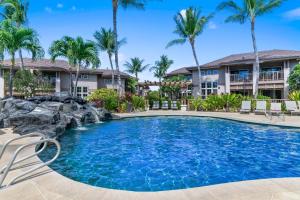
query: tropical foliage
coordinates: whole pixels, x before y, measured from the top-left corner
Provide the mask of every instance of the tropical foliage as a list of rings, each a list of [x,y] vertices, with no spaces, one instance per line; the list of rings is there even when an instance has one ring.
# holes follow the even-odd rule
[[[144,65],[144,59],[141,59],[137,57],[133,58],[132,57],[128,63],[128,61],[123,65],[126,67],[126,71],[131,74],[135,76],[136,80],[140,80],[138,78],[138,74],[144,72],[149,66],[149,64]]]
[[[98,57],[98,51],[94,42],[90,41],[86,41],[81,37],[73,38],[65,35],[62,39],[54,41],[49,49],[49,53],[53,62],[59,57],[67,58],[69,63],[72,68],[76,69],[75,84],[74,88],[77,88],[78,80],[81,68],[85,67],[89,67],[91,64],[93,68],[98,68],[100,64],[100,61]],[[75,97],[77,90],[72,90],[73,83],[72,72],[73,69],[70,69],[70,91]]]
[[[255,29],[256,18],[270,12],[275,8],[280,6],[284,1],[285,0],[242,0],[242,5],[240,5],[233,0],[227,0],[229,1],[222,2],[218,7],[219,11],[220,10],[226,9],[232,12],[233,14],[228,17],[225,21],[226,22],[236,22],[242,24],[243,24],[248,21],[249,21],[251,25],[251,29],[252,41],[255,57],[255,70],[254,76],[256,76],[256,85],[254,91],[254,96],[256,97],[258,96],[259,74],[260,63],[259,58],[257,46],[256,36]]]
[[[132,103],[134,111],[144,111],[145,109],[145,100],[144,98],[139,96],[133,95],[132,98]]]
[[[291,73],[288,79],[289,86],[291,91],[300,90],[300,64],[298,64],[298,66],[297,64]]]
[[[174,61],[169,59],[166,55],[162,55],[159,60],[155,62],[155,66],[151,67],[150,70],[150,71],[154,71],[153,72],[154,77],[158,78],[160,83],[162,80],[166,75],[167,71],[174,62]],[[160,96],[162,95],[160,92]],[[160,90],[161,92],[161,87]]]
[[[15,23],[17,28],[19,28],[27,22],[27,13],[29,6],[29,2],[28,2],[24,0],[3,0],[0,2],[0,6],[3,7],[3,10],[2,17],[3,15],[4,19],[8,19]],[[19,56],[21,60],[21,68],[24,69],[24,65],[22,53],[22,49],[19,49]]]
[[[124,8],[126,8],[130,6],[140,9],[143,9],[145,4],[145,1],[147,0],[112,0],[113,14],[113,29],[115,40],[115,64],[118,77],[118,86],[119,96],[121,91],[120,89],[121,87],[121,77],[119,65],[119,59],[118,52],[119,48],[118,39],[118,32],[117,15],[119,6],[121,6]]]
[[[107,30],[103,28],[100,29],[102,30],[94,32],[94,37],[96,41],[96,45],[100,51],[106,52],[108,56],[110,65],[112,72],[112,84],[114,88],[115,86],[115,73],[113,64],[112,59],[112,57],[115,51],[116,45],[115,41],[115,37],[113,31],[110,29]],[[118,48],[122,45],[126,43],[126,41],[127,40],[123,39],[122,40],[118,42]]]
[[[38,81],[36,76],[28,70],[18,70],[15,75],[14,80],[14,86],[17,92],[19,92],[26,97],[30,97],[34,95],[35,95],[37,87],[38,87]]]
[[[300,90],[296,91],[294,91],[289,94],[289,99],[293,101],[300,101]]]
[[[116,111],[118,107],[118,103],[119,99],[118,95],[116,91],[111,89],[98,89],[90,94],[87,98],[88,101],[96,103],[98,106],[102,106],[106,109],[110,111]]]
[[[12,95],[13,77],[13,69],[15,66],[15,60],[16,52],[21,49],[27,50],[31,53],[33,61],[34,59],[40,58],[44,56],[44,52],[41,46],[40,45],[37,34],[33,29],[27,28],[17,28],[13,23],[11,20],[3,20],[5,21],[1,22],[0,29],[0,56],[3,61],[4,57],[4,56],[6,52],[9,56],[10,54],[11,63],[9,81],[9,93],[11,97]]]
[[[161,89],[162,93],[163,93],[167,94],[170,98],[171,99],[178,99],[180,96],[181,89],[180,85],[174,85],[170,86],[162,86]],[[163,80],[167,82],[171,82],[184,81],[185,79],[185,77],[181,75],[172,77],[168,78],[166,78]]]
[[[177,14],[174,18],[174,20],[176,24],[176,28],[174,32],[176,34],[179,36],[179,39],[172,40],[172,41],[168,43],[167,48],[176,44],[183,44],[187,42],[187,41],[190,43],[195,61],[198,69],[199,83],[198,81],[199,89],[198,95],[202,97],[202,91],[200,87],[202,82],[201,78],[201,70],[196,51],[195,46],[196,41],[196,37],[200,35],[203,31],[205,27],[208,23],[212,17],[212,15],[205,16],[201,16],[201,12],[200,10],[196,8],[190,7],[189,9],[183,10]]]

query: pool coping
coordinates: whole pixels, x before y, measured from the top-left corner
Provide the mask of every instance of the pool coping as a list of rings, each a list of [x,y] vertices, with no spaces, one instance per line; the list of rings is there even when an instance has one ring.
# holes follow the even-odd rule
[[[17,199],[28,199],[33,200],[37,199],[66,200],[77,200],[82,199],[86,200],[103,199],[142,200],[196,200],[237,200],[243,199],[247,200],[260,199],[264,200],[271,199],[300,199],[300,177],[290,178],[260,179],[247,181],[233,182],[207,186],[185,189],[154,192],[137,192],[102,188],[89,185],[69,179],[47,167],[42,169],[50,172],[24,181],[0,191],[0,199],[12,200]],[[171,116],[195,116],[190,112],[183,113],[181,112],[164,112],[163,115],[160,111],[156,112],[149,112],[117,115],[121,118],[119,119],[132,117]],[[0,134],[0,143],[12,137],[17,137],[9,131],[4,130],[5,134]],[[193,113],[199,117],[213,117],[208,113]],[[35,157],[29,162],[40,161],[39,157]],[[14,174],[20,173],[26,169],[19,169]],[[229,119],[227,118],[222,118],[223,114],[219,114],[216,118]],[[29,148],[28,153],[33,152],[34,148]],[[25,143],[19,142],[15,148]],[[273,123],[264,125],[275,125]],[[257,122],[254,124],[262,124]],[[291,128],[294,128],[293,123]]]

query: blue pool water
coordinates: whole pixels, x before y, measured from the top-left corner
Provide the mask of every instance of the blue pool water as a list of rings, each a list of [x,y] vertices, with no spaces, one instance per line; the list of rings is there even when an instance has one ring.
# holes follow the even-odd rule
[[[86,127],[86,130],[71,130],[58,139],[62,146],[62,152],[58,160],[50,167],[67,177],[88,184],[108,188],[136,191],[159,191],[189,188],[229,182],[267,178],[290,177],[300,176],[300,131],[269,126],[255,125],[219,119],[190,117],[150,117],[146,118],[135,118],[113,121]],[[54,154],[54,147],[44,153],[41,157],[44,160]]]

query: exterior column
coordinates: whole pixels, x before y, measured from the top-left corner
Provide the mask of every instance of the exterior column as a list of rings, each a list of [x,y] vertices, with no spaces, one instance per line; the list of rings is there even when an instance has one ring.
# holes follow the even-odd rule
[[[228,65],[225,69],[225,92],[226,94],[230,94],[230,68]]]
[[[284,75],[284,84],[283,95],[284,99],[288,99],[289,91],[289,86],[288,79],[290,75],[291,70],[290,67],[290,63],[289,61],[285,61],[284,63],[284,67],[283,71]]]
[[[56,72],[56,76],[55,87],[55,92],[59,93],[60,91],[61,93],[61,83],[60,72]]]
[[[253,73],[252,71],[253,81],[252,79],[253,83],[253,97],[255,94],[255,92],[257,88],[255,87],[257,87],[256,84],[257,79],[259,79],[259,72],[257,70],[255,63],[253,65]]]
[[[1,70],[0,68],[0,98],[4,98],[5,96],[5,87],[4,74],[4,70]]]

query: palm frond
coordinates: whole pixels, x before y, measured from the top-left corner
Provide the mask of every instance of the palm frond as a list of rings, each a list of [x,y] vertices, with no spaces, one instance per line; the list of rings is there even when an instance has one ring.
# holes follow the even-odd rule
[[[175,45],[181,44],[181,45],[185,43],[186,41],[186,39],[182,38],[180,39],[176,39],[171,41],[167,44],[166,48],[168,48]]]
[[[279,7],[280,6],[284,3],[285,0],[270,0],[266,3],[262,3],[262,4],[258,6],[256,15],[259,16],[260,16],[266,13],[270,12],[275,8]]]

